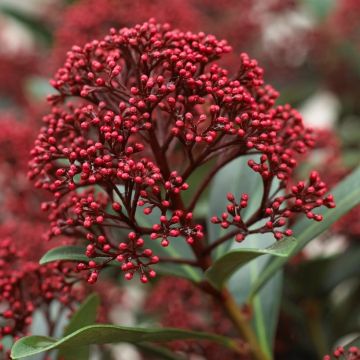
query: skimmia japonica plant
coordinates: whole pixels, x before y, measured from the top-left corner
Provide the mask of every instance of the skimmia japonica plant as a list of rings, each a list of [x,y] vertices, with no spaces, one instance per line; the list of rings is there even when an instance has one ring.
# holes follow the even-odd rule
[[[201,32],[196,34],[172,29],[170,25],[150,20],[132,28],[112,29],[104,39],[91,41],[83,46],[73,46],[63,66],[56,73],[51,83],[58,93],[50,96],[51,112],[43,118],[44,123],[32,149],[29,175],[36,187],[52,192],[52,200],[42,203],[42,209],[47,212],[50,226],[47,238],[62,236],[73,239],[73,246],[53,249],[42,260],[72,260],[76,262],[74,271],[85,273],[90,284],[97,281],[103,269],[116,266],[123,279],[146,283],[171,266],[177,266],[177,276],[185,266],[200,275],[192,279],[200,290],[215,300],[221,315],[228,318],[229,324],[241,334],[226,331],[232,338],[199,332],[185,332],[178,329],[166,330],[166,336],[160,330],[141,340],[143,329],[138,329],[138,339],[130,339],[123,327],[116,330],[130,342],[187,339],[206,339],[227,347],[241,358],[267,359],[271,356],[263,349],[251,327],[251,303],[246,315],[236,303],[231,292],[226,289],[225,282],[241,265],[263,254],[286,257],[299,245],[292,237],[298,218],[304,215],[306,222],[321,223],[324,217],[317,209],[335,208],[335,201],[317,172],[313,170],[305,181],[292,182],[292,175],[303,155],[315,145],[314,132],[305,126],[299,113],[289,105],[275,105],[279,93],[263,81],[264,70],[245,53],[240,54],[237,68],[224,69],[216,62],[232,50],[227,42]],[[226,165],[240,158],[246,159],[248,167],[259,180],[262,192],[260,199],[249,193],[236,194],[225,188],[214,189],[228,202],[220,212],[204,217],[199,208],[213,179],[218,176]],[[258,249],[250,244],[254,236],[260,240],[270,235],[273,239],[271,247]],[[225,252],[221,258],[216,253],[223,244],[238,244],[246,248]],[[185,246],[193,253],[192,257],[171,256],[179,246]],[[210,242],[208,229],[212,226],[220,227],[219,236]],[[191,181],[199,173],[200,181]],[[239,169],[233,166],[234,178]],[[101,334],[106,337],[106,325]],[[251,208],[251,215],[244,215]],[[103,338],[98,342],[111,341]]]
[[[111,260],[117,260],[127,279],[138,273],[142,282],[156,276],[153,265],[162,260],[146,244],[156,240],[164,247],[171,246],[171,241],[186,241],[197,256],[196,266],[206,270],[211,263],[209,255],[213,249],[224,241],[243,241],[249,233],[273,233],[276,240],[292,235],[292,230],[283,228],[294,214],[304,212],[310,220],[321,221],[321,215],[314,214],[313,209],[320,206],[335,207],[334,201],[316,172],[312,172],[308,180],[290,186],[289,181],[291,173],[296,166],[296,157],[314,145],[313,133],[304,126],[298,112],[289,106],[274,106],[278,93],[263,81],[263,71],[256,62],[245,54],[240,55],[239,68],[233,75],[213,62],[232,50],[227,43],[209,35],[172,30],[168,24],[160,25],[151,21],[131,29],[113,30],[104,40],[88,43],[82,48],[74,46],[69,53],[64,67],[60,68],[51,83],[61,94],[49,96],[53,105],[52,112],[43,119],[45,123],[32,151],[30,177],[36,179],[36,186],[53,192],[55,201],[43,204],[44,210],[50,209],[51,235],[69,234],[89,240],[86,252],[90,262],[78,264],[78,270],[89,271],[89,282],[95,282],[99,271]],[[249,221],[244,222],[241,212],[252,199],[245,193],[238,199],[222,190],[230,203],[222,214],[215,214],[210,220],[225,229],[231,227],[234,231],[208,248],[205,239],[205,230],[193,214],[200,196],[217,171],[232,160],[245,155],[255,155],[247,164],[263,178],[264,194],[258,208]],[[195,170],[208,162],[212,162],[213,168],[188,205],[182,199],[182,195],[191,185],[186,182]],[[159,215],[157,221],[150,227],[140,226],[139,212],[148,215],[156,211]],[[127,237],[120,241],[107,230],[110,226],[128,230]],[[250,231],[250,225],[266,219],[259,228]],[[271,194],[271,186],[275,179],[279,182],[277,190]],[[105,259],[99,263],[92,261],[93,257]],[[280,189],[285,189],[284,195],[276,195]],[[63,101],[75,97],[70,104]]]

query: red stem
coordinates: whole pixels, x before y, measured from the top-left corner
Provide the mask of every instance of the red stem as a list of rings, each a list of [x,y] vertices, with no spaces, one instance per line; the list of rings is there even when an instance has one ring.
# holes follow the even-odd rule
[[[241,231],[240,229],[237,229],[219,238],[204,250],[204,254],[206,254],[210,253],[217,247],[227,241],[233,237]]]

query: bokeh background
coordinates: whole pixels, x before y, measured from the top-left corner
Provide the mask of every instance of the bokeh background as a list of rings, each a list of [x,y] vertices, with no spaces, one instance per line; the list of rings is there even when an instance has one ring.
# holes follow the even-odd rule
[[[43,251],[39,240],[48,227],[38,207],[44,195],[36,193],[26,178],[28,154],[41,123],[41,116],[47,112],[46,96],[53,91],[48,81],[56,69],[63,64],[67,52],[71,47],[105,35],[110,27],[131,26],[152,17],[186,30],[207,32],[228,40],[237,54],[247,52],[258,61],[265,70],[265,79],[281,92],[279,103],[287,102],[300,109],[306,123],[318,131],[318,144],[311,156],[306,159],[297,177],[316,167],[327,182],[333,186],[360,163],[360,0],[350,0],[137,0],[0,0],[0,238],[10,237],[17,247],[31,247],[34,261]],[[359,207],[337,223],[323,238],[313,241],[288,267],[276,344],[276,359],[318,359],[336,344],[350,340],[360,334],[360,285],[359,248],[360,234]],[[162,309],[161,300],[146,311],[160,313],[162,323],[176,325],[176,320],[189,296],[201,296],[181,282],[161,278],[160,283],[154,285],[153,294],[170,293],[174,288],[185,296],[173,300],[178,307]],[[147,298],[136,285],[131,285],[118,298],[126,312],[113,311],[112,320],[131,325]],[[122,347],[114,358],[141,359],[140,354],[133,349]],[[228,54],[224,65],[236,69],[237,56]],[[41,321],[33,323],[34,333],[41,331]],[[182,319],[184,328],[193,326],[190,319]]]

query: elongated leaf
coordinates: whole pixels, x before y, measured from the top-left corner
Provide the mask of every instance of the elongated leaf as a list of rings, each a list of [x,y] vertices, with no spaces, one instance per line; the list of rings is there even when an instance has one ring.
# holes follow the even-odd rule
[[[300,251],[313,239],[329,228],[340,218],[354,207],[360,203],[360,166],[355,171],[336,186],[331,192],[334,196],[337,205],[335,209],[322,208],[319,212],[323,215],[323,221],[319,222],[309,221],[305,216],[293,227],[294,235],[298,241],[295,247],[291,252],[290,257],[294,256]],[[271,260],[266,269],[261,273],[252,290],[252,296],[256,294],[277,271],[287,262],[288,258],[276,258]]]
[[[157,329],[143,328],[134,328],[111,325],[91,325],[83,328],[59,340],[53,338],[41,336],[30,336],[22,338],[15,343],[11,351],[11,355],[12,359],[19,359],[51,350],[61,348],[68,348],[95,344],[116,343],[125,342],[134,344],[152,342],[165,342],[175,340],[195,339],[200,340],[208,340],[213,341],[231,349],[236,350],[237,346],[235,341],[229,338],[213,334],[170,328]]]
[[[97,315],[97,310],[100,303],[100,299],[98,294],[95,293],[88,296],[75,313],[71,318],[70,322],[66,327],[64,333],[65,336],[70,334],[88,325],[91,325],[95,323]]]
[[[86,249],[84,246],[75,246],[69,245],[71,246],[61,246],[50,250],[46,253],[42,257],[39,262],[42,265],[52,262],[59,261],[89,262],[89,258],[85,255]],[[102,263],[108,257],[96,257],[90,259],[98,263]],[[110,265],[118,265],[117,261],[112,261],[107,264]]]
[[[69,324],[66,327],[63,335],[66,336],[88,325],[91,325],[95,323],[97,314],[97,310],[100,303],[100,299],[98,295],[94,293],[88,296],[75,313],[70,320]],[[81,347],[77,346],[75,351],[60,351],[58,357],[59,359],[74,360],[88,360],[90,352],[89,347]]]
[[[274,243],[274,244],[269,247],[264,249],[248,248],[241,248],[229,252],[219,259],[207,270],[205,274],[207,278],[216,288],[220,289],[224,286],[226,281],[231,275],[253,259],[263,255],[270,255],[280,257],[287,257],[295,246],[296,242],[295,238],[289,237]]]
[[[271,360],[273,357],[273,349],[279,314],[282,296],[283,280],[283,273],[279,272],[269,281],[259,294],[252,299],[252,306],[254,314],[252,323],[260,345],[263,350]],[[251,283],[254,283],[262,270],[261,268],[250,265],[251,277]]]
[[[139,349],[143,351],[144,355],[151,355],[156,356],[156,359],[171,360],[185,360],[184,356],[181,356],[164,347],[162,347],[155,345],[143,343],[141,344],[136,344],[136,345]]]
[[[59,261],[68,261],[87,262],[90,260],[85,254],[85,247],[81,246],[62,246],[50,250],[40,259],[39,263],[42,265],[52,262]]]

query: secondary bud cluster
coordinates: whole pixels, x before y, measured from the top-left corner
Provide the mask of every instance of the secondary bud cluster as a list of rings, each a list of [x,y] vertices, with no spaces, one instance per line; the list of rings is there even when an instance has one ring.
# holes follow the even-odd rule
[[[175,238],[180,236],[185,238],[188,244],[192,245],[196,241],[202,239],[204,236],[203,231],[203,227],[200,225],[194,225],[192,221],[194,215],[190,212],[185,214],[182,210],[177,210],[173,212],[172,217],[168,218],[164,214],[160,218],[160,224],[153,225],[152,230],[155,231],[150,234],[150,239],[156,239],[161,238],[161,245],[166,247],[170,244],[169,237],[175,237]]]
[[[291,187],[291,192],[287,195],[275,197],[265,209],[264,214],[269,217],[267,220],[265,228],[272,232],[277,240],[281,239],[284,235],[288,236],[292,235],[292,229],[283,229],[284,226],[288,224],[288,220],[298,213],[303,213],[310,219],[317,221],[322,221],[323,218],[321,214],[314,213],[313,210],[322,206],[329,208],[335,208],[335,203],[332,195],[326,195],[327,189],[326,184],[321,180],[319,174],[313,170],[310,175],[308,182],[301,181]]]
[[[242,194],[238,203],[235,199],[235,197],[232,193],[228,193],[227,198],[230,203],[227,206],[227,212],[222,213],[221,218],[214,216],[210,219],[213,224],[219,224],[223,229],[227,229],[231,226],[237,227],[239,230],[235,237],[236,242],[240,242],[245,239],[245,234],[247,234],[247,227],[242,218],[241,213],[242,209],[247,208],[249,198],[248,194]]]
[[[321,180],[319,175],[316,171],[312,171],[307,184],[303,181],[298,182],[297,185],[292,186],[289,193],[282,196],[271,197],[268,193],[269,198],[263,197],[263,202],[259,207],[257,212],[247,221],[243,221],[241,214],[241,209],[246,208],[248,203],[249,198],[247,194],[242,195],[239,203],[236,202],[233,194],[228,193],[227,198],[230,203],[227,207],[227,212],[222,213],[221,218],[215,216],[211,218],[211,223],[218,224],[225,230],[231,226],[239,228],[239,230],[235,237],[236,241],[241,241],[245,239],[246,235],[253,233],[264,233],[271,232],[277,241],[286,236],[292,236],[292,230],[286,228],[291,218],[298,213],[302,213],[306,215],[308,219],[319,221],[323,219],[322,215],[314,213],[313,210],[319,207],[324,206],[331,208],[335,207],[334,199],[332,195],[326,195],[327,189],[326,184]],[[250,229],[250,226],[261,220],[265,224],[255,229]]]

